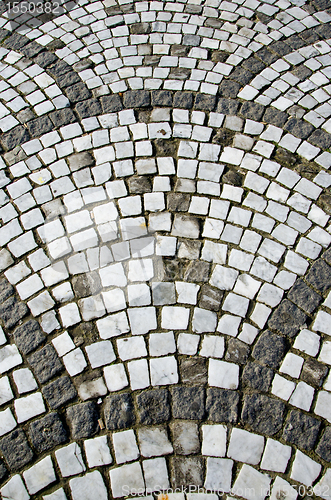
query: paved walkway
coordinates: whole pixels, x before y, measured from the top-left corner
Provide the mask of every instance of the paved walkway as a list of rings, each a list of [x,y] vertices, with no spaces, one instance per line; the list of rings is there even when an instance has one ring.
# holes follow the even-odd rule
[[[331,291],[331,192],[331,81],[331,0],[216,0],[168,1],[84,0],[60,6],[54,1],[38,15],[9,12],[0,2],[0,220],[0,319],[0,492],[3,499],[87,500],[158,495],[163,489],[180,488],[171,500],[197,500],[240,498],[281,500],[316,497],[328,500],[331,494]],[[193,496],[205,488],[210,496]],[[39,4],[24,2],[32,12]]]

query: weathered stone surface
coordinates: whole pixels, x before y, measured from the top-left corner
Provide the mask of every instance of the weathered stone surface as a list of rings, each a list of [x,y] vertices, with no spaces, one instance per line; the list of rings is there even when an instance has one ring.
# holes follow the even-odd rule
[[[92,95],[91,93],[83,83],[78,83],[73,85],[66,88],[65,92],[68,98],[72,103],[76,103],[80,101],[83,101],[91,97]]]
[[[26,57],[30,58],[34,57],[44,50],[44,47],[33,41],[31,42],[23,47],[22,47],[21,51]]]
[[[12,328],[28,313],[28,309],[25,303],[19,301],[13,296],[11,296],[0,305],[0,317],[3,321],[6,328]]]
[[[309,142],[318,147],[323,149],[324,150],[330,148],[331,144],[331,135],[323,130],[317,129],[311,134],[309,138]]]
[[[71,433],[71,437],[74,439],[78,439],[90,437],[94,435],[98,431],[99,427],[98,421],[99,417],[96,404],[93,402],[86,402],[69,407],[66,411],[66,415]]]
[[[174,156],[177,154],[178,142],[177,140],[171,140],[159,138],[154,141],[155,146],[156,150],[156,154],[159,156]]]
[[[302,368],[301,375],[300,374],[301,379],[308,383],[308,384],[318,388],[321,386],[328,372],[328,370],[326,366],[312,358],[309,358],[305,360]]]
[[[271,436],[277,433],[281,429],[283,422],[283,417],[285,409],[285,404],[278,400],[272,399],[264,395],[254,394],[252,395],[248,395],[244,398],[244,402],[241,419],[242,419],[243,423],[247,423],[252,430],[262,434]]]
[[[0,479],[1,481],[6,478],[7,474],[8,474],[8,471],[3,461],[0,461]]]
[[[172,94],[170,91],[162,90],[158,90],[156,91],[152,91],[151,95],[152,101],[152,106],[172,106]]]
[[[205,359],[198,357],[192,357],[188,358],[184,358],[180,360],[180,364],[179,368],[180,378],[182,383],[192,385],[201,385],[207,383],[207,373],[208,375],[207,367],[207,363]]]
[[[150,33],[152,28],[151,27],[150,23],[144,22],[140,23],[130,24],[130,33],[133,34],[148,34]]]
[[[325,262],[321,259],[314,263],[307,275],[306,279],[308,283],[309,283],[317,290],[321,293],[328,291],[331,286],[331,267]]]
[[[29,141],[30,137],[28,130],[23,127],[24,126],[19,125],[12,129],[8,132],[2,134],[1,139],[1,143],[3,147],[7,150],[10,150],[23,143]]]
[[[246,118],[257,121],[260,121],[265,110],[264,106],[260,104],[248,101],[242,105],[242,106],[240,110],[240,114]]]
[[[44,333],[41,330],[38,322],[34,320],[29,320],[15,329],[13,335],[15,342],[20,351],[24,354],[28,354],[37,348],[44,340],[46,338]]]
[[[275,160],[285,167],[289,168],[290,169],[294,167],[297,161],[297,159],[295,155],[286,150],[279,147],[276,150],[275,156]],[[278,124],[273,123],[274,125],[282,127],[280,126],[282,125],[276,125]]]
[[[72,280],[73,289],[76,296],[80,298],[88,297],[97,293],[101,290],[102,286],[99,274],[95,271],[90,272],[75,276]]]
[[[53,123],[56,127],[59,127],[75,122],[76,118],[73,112],[70,108],[64,108],[64,109],[53,111],[53,112],[49,114],[49,116]]]
[[[220,98],[218,102],[217,109],[217,113],[222,113],[228,115],[236,115],[239,105],[239,103],[235,100],[224,98]]]
[[[185,281],[190,282],[207,282],[209,278],[210,268],[210,264],[206,262],[200,261],[193,261],[187,266],[184,277]]]
[[[96,116],[102,113],[102,109],[100,104],[98,100],[96,99],[88,99],[88,100],[80,102],[76,105],[76,110],[78,114],[81,119]]]
[[[14,294],[14,287],[5,279],[1,279],[0,282],[0,303],[4,302],[7,299]]]
[[[216,312],[219,311],[224,293],[223,291],[219,290],[208,285],[203,285],[201,288],[199,304],[199,307]]]
[[[197,94],[195,98],[194,107],[197,110],[209,111],[213,111],[216,105],[216,96],[214,96],[203,94]]]
[[[233,362],[237,364],[246,364],[247,360],[250,353],[250,346],[243,342],[238,339],[229,339],[227,349],[225,356],[225,360]]]
[[[29,437],[35,450],[39,453],[49,450],[58,445],[64,443],[67,439],[67,433],[59,416],[57,413],[51,413],[42,418],[33,422],[29,426]]]
[[[70,170],[73,172],[81,169],[82,168],[92,165],[94,163],[94,159],[90,153],[88,152],[81,152],[83,153],[78,153],[70,156],[67,158],[69,163]],[[104,161],[107,161],[106,157]]]
[[[240,83],[238,83],[232,80],[223,80],[220,85],[220,90],[222,97],[229,98],[235,98],[238,94],[239,91],[241,87]],[[231,74],[232,79],[233,78],[233,74]],[[239,73],[238,76],[239,78]]]
[[[135,423],[135,419],[133,403],[131,394],[127,393],[121,394],[115,394],[110,396],[106,398],[104,413],[106,429],[110,430],[115,430],[120,429],[129,428]]]
[[[31,137],[38,137],[51,131],[54,127],[52,122],[47,116],[43,116],[34,120],[29,121],[28,126],[29,131],[31,135]]]
[[[283,435],[284,440],[304,450],[309,451],[313,449],[322,423],[316,419],[297,410],[291,411],[284,428]]]
[[[163,281],[169,281],[182,280],[183,278],[183,263],[180,261],[176,259],[164,259],[163,262],[164,270]]]
[[[325,428],[325,430],[318,444],[316,449],[316,453],[322,458],[328,462],[331,462],[331,428],[330,426]]]
[[[171,472],[172,484],[174,488],[180,488],[183,486],[194,485],[198,486],[203,484],[203,463],[202,458],[198,457],[190,457],[184,458],[180,457],[176,457],[171,460]]]
[[[172,435],[172,441],[174,452],[180,455],[189,455],[200,452],[199,430],[197,424],[192,422],[180,421],[176,420],[171,423],[170,427]]]
[[[290,118],[288,122],[286,124],[284,128],[289,132],[295,136],[301,139],[306,139],[311,133],[314,129],[314,127],[310,124],[304,121],[296,119],[297,118]]]
[[[236,423],[238,418],[238,413],[239,395],[237,392],[230,390],[215,388],[207,388],[206,411],[208,416],[208,420],[218,423]]]
[[[50,407],[54,410],[63,407],[67,403],[72,400],[78,395],[75,388],[70,380],[70,378],[66,376],[63,376],[46,385],[42,388],[42,392]]]
[[[12,471],[17,471],[26,465],[31,461],[33,457],[33,453],[29,445],[26,437],[22,429],[16,429],[9,434],[4,437],[0,441],[0,450],[7,464]]]
[[[170,413],[169,394],[167,389],[155,389],[142,392],[136,396],[136,406],[140,423],[145,425],[149,425],[160,424],[168,421],[170,417]]]
[[[227,184],[233,185],[238,187],[242,185],[243,183],[243,176],[241,175],[237,172],[233,170],[229,170],[229,171],[225,173],[222,177],[222,181]]]
[[[260,73],[266,66],[262,61],[254,57],[249,57],[249,58],[243,61],[242,66],[246,69],[256,74]]]
[[[57,61],[57,57],[53,54],[49,52],[45,51],[46,52],[39,53],[35,59],[34,58],[35,63],[44,68],[48,67],[56,61]]]
[[[272,368],[278,368],[281,361],[285,355],[286,347],[285,339],[278,335],[272,333],[266,330],[259,338],[253,350],[252,354],[255,359],[260,362]]]
[[[172,403],[172,412],[173,418],[182,419],[202,419],[205,413],[205,392],[204,388],[200,387],[173,387],[171,391]]]
[[[126,92],[125,92],[123,101],[126,108],[131,108],[129,109],[136,108],[145,107],[150,105],[150,93],[147,91],[128,91]]]
[[[174,94],[173,101],[173,107],[176,108],[191,109],[193,105],[193,94],[189,92],[177,92]]]
[[[56,375],[60,373],[64,368],[57,353],[52,345],[47,345],[41,349],[37,351],[28,358],[28,361],[32,368],[37,378],[40,383],[44,383],[48,381]]]
[[[140,194],[147,193],[152,191],[152,187],[151,182],[149,178],[145,176],[136,176],[128,179],[128,185],[130,194]]]
[[[272,124],[278,127],[282,127],[285,123],[287,121],[288,117],[287,113],[278,110],[272,107],[267,107],[263,117],[263,121],[267,123]]]
[[[313,312],[317,307],[321,301],[322,297],[305,284],[303,280],[299,279],[295,283],[288,294],[288,298],[307,313],[309,314]]]
[[[305,323],[306,319],[306,315],[299,309],[293,304],[287,300],[283,300],[274,312],[268,322],[269,328],[273,329],[289,337],[293,337],[299,330],[301,326]]]
[[[271,369],[254,362],[248,362],[243,371],[242,382],[246,385],[252,388],[262,392],[267,392],[269,389],[275,373]]]
[[[183,37],[183,45],[195,46],[199,46],[200,44],[201,37],[199,35],[185,34]]]
[[[172,212],[184,211],[185,212],[188,210],[190,202],[190,196],[186,194],[178,193],[168,193],[167,196],[167,208]]]
[[[120,97],[116,94],[114,95],[105,96],[101,97],[101,102],[102,108],[105,113],[111,113],[120,111],[123,109],[123,105]]]

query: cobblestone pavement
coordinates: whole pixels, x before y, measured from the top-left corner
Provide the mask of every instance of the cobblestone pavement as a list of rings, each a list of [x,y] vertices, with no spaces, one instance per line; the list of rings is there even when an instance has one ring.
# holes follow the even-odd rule
[[[3,499],[87,500],[157,495],[164,490],[179,488],[172,500],[195,500],[242,498],[249,500],[331,498],[331,248],[331,174],[331,0],[194,0],[174,1],[83,0],[58,7],[56,12],[10,17],[4,2],[0,2],[0,220],[0,321],[0,494]]]

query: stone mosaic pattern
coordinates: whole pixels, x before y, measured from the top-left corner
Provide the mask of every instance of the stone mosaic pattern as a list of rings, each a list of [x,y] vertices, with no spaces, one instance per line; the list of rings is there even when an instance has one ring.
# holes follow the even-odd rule
[[[0,496],[5,499],[86,500],[159,495],[162,490],[180,488],[172,500],[186,500],[248,499],[330,498],[331,492],[331,249],[331,174],[331,11],[330,0],[220,0],[163,2],[83,1],[65,7],[62,16],[9,22],[5,4],[0,3],[0,125],[1,133],[0,188],[0,319]]]

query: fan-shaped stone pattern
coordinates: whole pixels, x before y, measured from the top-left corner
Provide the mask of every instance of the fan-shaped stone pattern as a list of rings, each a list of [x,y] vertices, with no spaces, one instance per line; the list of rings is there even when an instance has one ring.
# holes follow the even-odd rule
[[[17,131],[23,146],[3,155],[8,179],[18,176],[3,190],[2,233],[6,247],[1,252],[1,265],[6,277],[1,286],[1,317],[6,327],[1,346],[1,387],[3,427],[1,475],[5,481],[1,495],[46,493],[58,482],[56,498],[98,495],[102,498],[124,496],[136,489],[196,484],[241,495],[244,483],[267,489],[272,479],[265,472],[284,473],[291,458],[287,479],[308,486],[317,482],[315,492],[322,495],[328,486],[329,358],[329,275],[328,181],[329,152],[323,153],[326,144],[317,144],[316,156],[306,157],[312,126],[263,103],[222,95],[224,86],[206,81],[193,88],[177,84],[188,72],[170,69],[174,87],[161,90],[135,87],[134,78],[117,74],[125,92],[108,86],[76,67],[85,87],[69,68],[35,43],[30,47],[24,38],[10,37],[5,43],[18,53],[25,45],[50,72],[73,105],[58,112],[58,132],[45,132],[35,141]],[[212,74],[210,60],[219,57],[220,68],[240,60],[220,58],[219,47],[205,40],[212,33],[200,31],[199,36],[185,33],[180,42],[189,49],[174,46],[175,36],[167,37],[172,53],[149,58],[162,72],[173,60],[200,54],[199,71]],[[228,34],[254,16],[254,10],[227,2],[218,9],[203,7],[204,30],[213,25]],[[129,5],[107,10],[108,19],[118,25],[111,34],[115,42],[129,30],[130,36],[150,36],[148,11],[137,9],[140,22]],[[255,44],[268,43],[267,33],[277,36],[275,29],[299,48],[318,41],[295,20],[289,28],[276,25],[255,32]],[[328,13],[306,16],[300,7],[291,11],[306,23],[322,23],[316,33],[323,34]],[[261,3],[255,7],[258,17],[267,23],[282,7]],[[264,59],[267,65],[274,64],[273,50],[256,50],[256,57],[249,59],[251,70]],[[278,476],[271,484],[276,497],[290,485]],[[190,14],[193,25],[201,13],[200,6],[177,6]],[[19,161],[35,166],[35,178],[20,173]],[[175,4],[168,4],[162,14],[169,27]],[[75,57],[56,48],[56,55],[75,66]],[[46,175],[40,192],[36,186],[40,165]],[[268,115],[285,121],[268,127]],[[101,44],[91,49],[100,55],[109,48]],[[121,48],[127,67],[135,61]],[[245,31],[227,44],[227,50],[233,48]],[[314,2],[316,11],[309,6],[310,15],[325,7]],[[294,26],[301,36],[288,39]],[[80,28],[73,23],[72,43]],[[107,473],[86,472],[94,466]],[[57,27],[50,25],[44,30],[51,34]],[[42,157],[46,147],[50,162]],[[53,452],[40,460],[39,453]],[[93,55],[96,67],[102,60]]]

